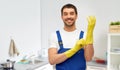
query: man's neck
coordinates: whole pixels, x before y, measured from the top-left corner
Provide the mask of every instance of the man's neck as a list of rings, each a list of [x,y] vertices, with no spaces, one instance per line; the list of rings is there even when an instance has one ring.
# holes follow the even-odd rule
[[[70,32],[76,30],[76,27],[64,27],[64,30]]]

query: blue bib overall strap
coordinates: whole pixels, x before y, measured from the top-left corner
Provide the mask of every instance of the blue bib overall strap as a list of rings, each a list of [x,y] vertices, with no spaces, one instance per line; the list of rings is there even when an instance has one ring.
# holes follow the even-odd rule
[[[77,53],[70,58],[63,62],[59,64],[56,64],[56,70],[86,70],[86,61],[84,55],[84,49],[80,49]],[[58,40],[58,41],[60,48],[58,51],[58,53],[62,53],[70,49],[71,48],[64,48],[62,41],[62,39],[60,35],[60,32],[58,31],[56,31],[57,36]],[[79,39],[83,38],[84,33],[85,32],[81,31],[79,37]]]
[[[63,45],[62,40],[60,34],[60,32],[58,31],[56,31],[58,40],[58,45],[59,43],[60,48],[63,48]]]
[[[83,30],[82,32],[81,30],[79,37],[79,39],[83,38],[84,34]]]

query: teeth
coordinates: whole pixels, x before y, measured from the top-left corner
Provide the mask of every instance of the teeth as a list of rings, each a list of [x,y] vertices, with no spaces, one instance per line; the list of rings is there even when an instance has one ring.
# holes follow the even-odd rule
[[[69,20],[67,21],[71,21],[73,20]]]

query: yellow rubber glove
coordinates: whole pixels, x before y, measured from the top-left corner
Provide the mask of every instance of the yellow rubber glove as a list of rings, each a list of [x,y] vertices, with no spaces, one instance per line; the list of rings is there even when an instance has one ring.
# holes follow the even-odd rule
[[[77,41],[74,47],[69,50],[65,52],[64,52],[67,57],[70,58],[72,56],[78,51],[82,48],[83,48],[85,44],[85,40],[83,39],[81,39]]]
[[[86,44],[93,44],[93,31],[96,23],[96,19],[95,16],[89,16],[88,18],[87,16],[88,24],[86,37]]]

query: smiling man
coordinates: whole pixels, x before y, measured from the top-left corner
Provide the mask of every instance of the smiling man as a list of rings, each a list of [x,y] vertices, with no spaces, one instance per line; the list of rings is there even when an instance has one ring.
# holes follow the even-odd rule
[[[93,54],[94,56],[93,40],[93,32],[96,21],[95,17],[94,16],[90,16],[87,18],[88,22],[88,26],[86,34],[86,37],[84,37],[84,32],[80,30],[77,29],[75,23],[77,19],[78,16],[77,9],[73,4],[67,4],[63,6],[61,10],[61,17],[64,23],[64,25],[63,29],[59,30],[54,33],[51,34],[50,39],[50,46],[48,52],[49,61],[51,65],[56,65],[56,70],[86,70],[86,61],[88,61],[92,60]]]

